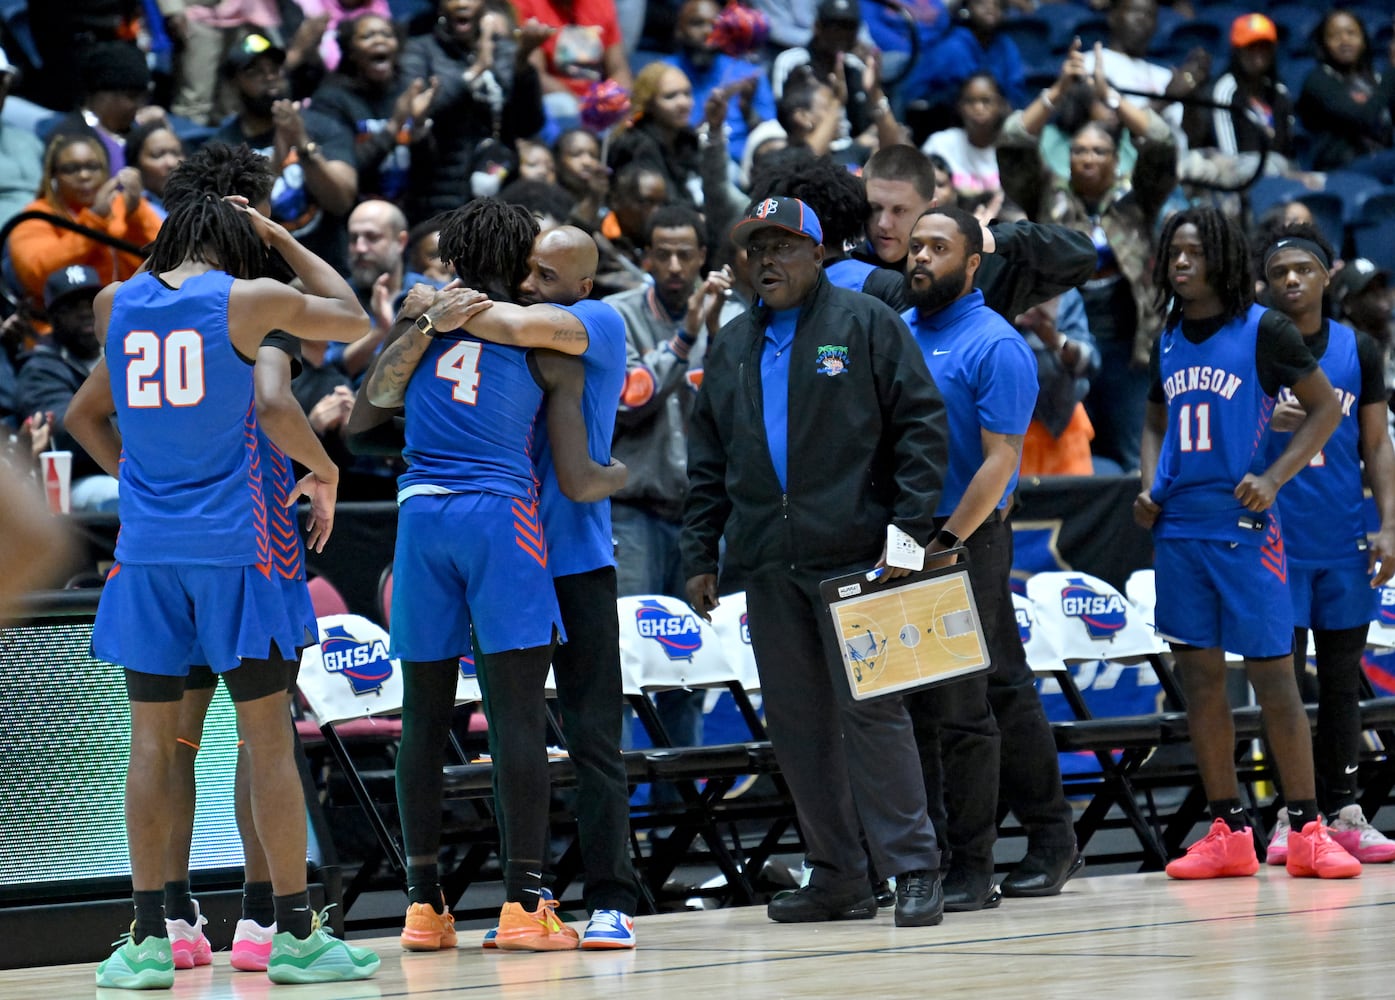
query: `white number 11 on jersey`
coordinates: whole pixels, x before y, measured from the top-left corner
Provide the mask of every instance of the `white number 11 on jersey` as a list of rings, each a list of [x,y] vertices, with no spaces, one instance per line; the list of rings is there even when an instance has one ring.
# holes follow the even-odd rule
[[[475,406],[480,375],[478,364],[482,345],[475,341],[458,341],[438,359],[436,367],[436,376],[453,383],[452,398],[456,401]]]

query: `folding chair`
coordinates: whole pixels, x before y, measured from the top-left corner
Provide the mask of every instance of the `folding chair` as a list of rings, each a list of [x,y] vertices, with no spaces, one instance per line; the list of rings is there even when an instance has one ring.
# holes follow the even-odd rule
[[[651,780],[674,782],[682,798],[678,806],[632,809],[632,822],[650,827],[650,854],[638,864],[649,891],[657,897],[674,869],[689,857],[694,842],[700,837],[727,880],[727,886],[736,902],[749,903],[755,897],[737,855],[741,854],[740,840],[733,831],[736,855],[727,846],[716,823],[720,802],[739,780],[753,772],[752,742],[698,747],[675,747],[648,696],[657,691],[679,689],[716,689],[730,691],[734,698],[745,698],[741,674],[728,661],[716,630],[678,599],[657,595],[620,598],[618,605],[623,690],[655,747],[644,754]],[[672,826],[672,832],[663,837],[652,836],[659,828]]]

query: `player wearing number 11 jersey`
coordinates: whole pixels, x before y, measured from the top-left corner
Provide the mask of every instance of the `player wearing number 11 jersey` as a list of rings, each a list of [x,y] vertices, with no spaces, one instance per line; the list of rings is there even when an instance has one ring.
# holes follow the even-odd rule
[[[1299,876],[1349,877],[1351,858],[1330,840],[1317,812],[1308,721],[1291,666],[1292,617],[1282,536],[1273,505],[1276,492],[1314,457],[1339,421],[1340,410],[1330,384],[1290,320],[1255,306],[1244,238],[1234,223],[1212,208],[1194,208],[1172,217],[1163,231],[1155,277],[1162,308],[1171,310],[1152,359],[1153,376],[1142,440],[1142,487],[1134,508],[1137,521],[1154,530],[1157,588],[1156,627],[1170,642],[1185,689],[1189,729],[1213,819],[1209,833],[1166,867],[1170,877],[1190,879],[1253,875],[1258,867],[1250,825],[1238,797],[1233,720],[1225,688],[1225,651],[1240,653],[1262,711],[1294,826],[1288,871]],[[1266,463],[1262,443],[1279,388],[1287,384],[1307,413],[1282,453]]]

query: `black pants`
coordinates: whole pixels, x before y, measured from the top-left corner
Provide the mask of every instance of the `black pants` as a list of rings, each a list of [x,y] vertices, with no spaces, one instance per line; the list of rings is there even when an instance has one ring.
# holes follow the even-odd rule
[[[900,697],[889,696],[861,702],[853,700],[834,645],[832,623],[818,593],[819,580],[838,573],[800,573],[781,569],[753,574],[746,589],[750,634],[760,678],[766,725],[783,775],[791,791],[806,845],[806,858],[813,870],[810,883],[835,892],[868,891],[868,855],[881,876],[940,867],[940,853],[927,812],[911,720]],[[868,852],[862,848],[860,830],[865,828]]]
[[[988,704],[996,723],[999,751],[990,749],[991,736],[972,691],[953,692],[954,684],[944,688],[943,704],[929,707],[937,726],[925,727],[926,735],[938,730],[938,758],[926,739],[921,740],[928,795],[933,804],[936,784],[942,789],[943,811],[931,813],[945,823],[942,836],[957,864],[991,870],[999,803],[1011,809],[1028,834],[1029,849],[1066,849],[1075,843],[1072,811],[1064,797],[1055,745],[1020,639],[1009,585],[1014,550],[1011,530],[996,513],[966,540],[970,577],[993,668],[984,680]],[[931,690],[924,697],[934,700],[941,692]],[[918,739],[923,715],[916,713]]]
[[[554,651],[553,665],[564,733],[577,774],[576,816],[585,874],[585,897],[588,910],[617,909],[632,915],[637,905],[637,889],[629,852],[629,788],[620,749],[623,708],[615,568],[607,567],[554,580],[568,641]]]
[[[1361,743],[1360,699],[1361,695],[1361,658],[1366,646],[1367,626],[1339,630],[1313,630],[1316,652],[1318,717],[1313,745],[1318,797],[1321,810],[1331,816],[1345,806],[1356,802]],[[1307,630],[1299,627],[1295,632],[1294,658],[1300,693],[1306,689]]]

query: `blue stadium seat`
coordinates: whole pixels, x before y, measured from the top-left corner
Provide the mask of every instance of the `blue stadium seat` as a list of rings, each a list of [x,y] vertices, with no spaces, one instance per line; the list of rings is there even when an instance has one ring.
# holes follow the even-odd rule
[[[1228,59],[1229,43],[1229,27],[1223,29],[1215,23],[1201,20],[1179,22],[1165,38],[1159,33],[1155,38],[1153,50],[1156,54],[1156,61],[1166,65],[1179,65],[1192,50],[1199,47],[1207,51],[1212,57],[1212,77],[1220,75]]]
[[[1307,206],[1312,213],[1317,227],[1332,245],[1339,255],[1342,251],[1345,234],[1344,206],[1341,197],[1330,191],[1306,191],[1293,200],[1301,202]]]
[[[1280,78],[1290,92],[1292,100],[1296,103],[1301,92],[1304,81],[1317,64],[1316,59],[1311,57],[1300,57],[1292,56],[1279,61],[1279,72]]]
[[[1087,7],[1060,3],[1042,4],[1035,14],[1029,16],[1046,22],[1049,26],[1048,38],[1054,52],[1063,53],[1068,50],[1071,40],[1077,33],[1081,24],[1101,20],[1100,15]]]
[[[0,0],[0,26],[6,39],[11,41],[16,50],[8,53],[12,61],[17,61],[21,64],[27,63],[30,68],[37,69],[42,65],[42,61],[32,37],[29,21],[28,0]]]
[[[1297,57],[1312,58],[1312,33],[1325,14],[1325,9],[1314,4],[1287,3],[1272,7],[1267,15],[1275,22],[1280,38],[1280,51]]]
[[[1303,182],[1290,178],[1275,176],[1264,176],[1257,179],[1246,193],[1253,216],[1257,220],[1275,206],[1289,203],[1307,190]]]
[[[1031,14],[1004,19],[1000,31],[1013,40],[1019,51],[1024,67],[1042,67],[1048,65],[1059,65],[1060,61],[1054,53],[1052,38],[1052,22],[1039,14]]]
[[[1324,190],[1338,196],[1343,206],[1343,220],[1348,225],[1359,223],[1361,218],[1362,202],[1366,197],[1384,190],[1384,184],[1369,175],[1354,172],[1337,170],[1327,172]]]
[[[1395,271],[1395,191],[1385,190],[1367,196],[1362,203],[1361,221],[1350,229],[1355,252],[1358,256],[1367,257],[1382,268]]]

